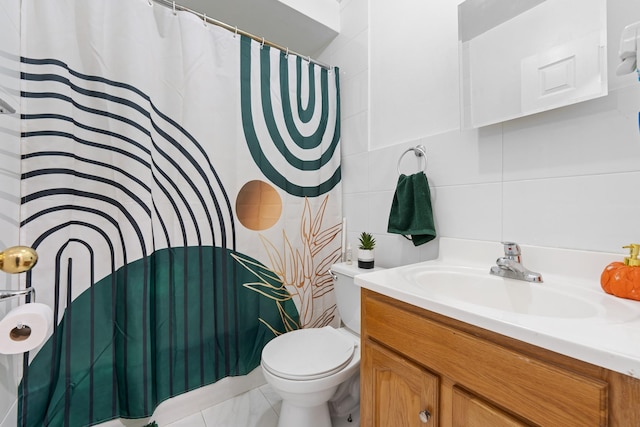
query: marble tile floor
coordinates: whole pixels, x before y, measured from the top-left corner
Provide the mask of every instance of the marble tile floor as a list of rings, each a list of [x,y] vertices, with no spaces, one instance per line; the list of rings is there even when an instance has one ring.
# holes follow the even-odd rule
[[[277,427],[278,415],[281,404],[281,398],[266,384],[257,388],[182,419],[168,425],[165,427]]]
[[[273,391],[269,385],[265,384],[257,388],[182,419],[162,427],[276,427],[282,399]],[[359,427],[359,416],[355,416],[351,423],[346,420],[332,420],[334,427]]]

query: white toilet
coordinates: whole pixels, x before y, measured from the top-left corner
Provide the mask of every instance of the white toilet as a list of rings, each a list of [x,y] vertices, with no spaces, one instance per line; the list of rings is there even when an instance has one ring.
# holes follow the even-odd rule
[[[359,373],[360,357],[360,287],[354,284],[353,277],[357,274],[375,271],[381,268],[364,270],[357,268],[357,264],[348,265],[343,262],[331,266],[338,311],[345,326],[337,329],[331,327],[297,330],[281,335],[269,342],[263,349],[261,362],[262,370],[267,382],[283,398],[278,427],[332,427],[328,401],[335,395],[341,384],[350,380],[359,381],[353,376]],[[359,414],[354,413],[353,417],[359,419]],[[360,423],[351,423],[355,427]]]

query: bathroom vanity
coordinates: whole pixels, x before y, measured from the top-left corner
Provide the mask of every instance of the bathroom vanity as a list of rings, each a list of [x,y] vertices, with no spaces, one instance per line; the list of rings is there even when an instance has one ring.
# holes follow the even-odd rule
[[[363,316],[361,378],[361,426],[398,427],[428,425],[438,426],[475,427],[528,426],[532,425],[574,427],[602,426],[625,427],[640,425],[640,380],[555,353],[404,303],[363,288],[362,300]]]
[[[563,427],[621,427],[640,426],[640,381],[637,368],[640,360],[640,342],[635,339],[640,333],[640,304],[613,299],[592,289],[585,289],[586,297],[574,289],[576,301],[554,297],[556,279],[552,277],[546,283],[530,284],[502,279],[488,279],[481,284],[488,298],[472,300],[474,283],[464,275],[451,268],[452,260],[441,259],[433,263],[429,262],[356,277],[356,282],[362,286],[361,426],[368,427],[443,426],[468,427],[538,426]],[[451,283],[448,292],[437,283],[445,277],[463,283],[467,291],[457,300],[454,294],[456,287]],[[602,304],[604,309],[589,313],[590,294],[595,308]],[[537,289],[544,290],[542,304],[537,307]],[[486,268],[478,272],[480,282],[489,274]],[[552,298],[564,304],[554,311]],[[538,269],[545,276],[544,263],[535,263]],[[506,302],[499,302],[500,293],[509,294]],[[562,259],[563,254],[553,253],[554,260]],[[525,262],[528,248],[523,248]],[[420,286],[409,286],[412,280]]]

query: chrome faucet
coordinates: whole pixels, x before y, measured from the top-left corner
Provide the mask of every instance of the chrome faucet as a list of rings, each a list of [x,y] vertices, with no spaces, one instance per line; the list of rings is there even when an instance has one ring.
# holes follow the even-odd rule
[[[496,265],[491,267],[490,274],[502,277],[533,282],[541,282],[543,281],[540,273],[530,271],[521,264],[521,250],[517,243],[511,242],[503,242],[504,248],[505,256],[501,257],[496,260]]]

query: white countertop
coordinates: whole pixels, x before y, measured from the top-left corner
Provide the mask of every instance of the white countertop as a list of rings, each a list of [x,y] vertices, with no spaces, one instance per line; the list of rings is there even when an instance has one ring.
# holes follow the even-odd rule
[[[624,252],[617,254],[522,246],[522,265],[542,274],[544,283],[530,283],[522,281],[507,281],[508,287],[489,292],[526,293],[529,299],[538,291],[549,300],[549,313],[532,314],[515,310],[503,310],[487,305],[471,304],[429,288],[429,283],[408,283],[414,273],[429,269],[445,270],[463,268],[472,274],[489,276],[489,270],[497,258],[504,255],[502,243],[441,238],[438,259],[421,263],[357,275],[354,280],[359,286],[433,312],[483,328],[580,360],[640,379],[640,302],[619,298],[605,293],[600,286],[600,273],[610,262],[623,260]],[[590,315],[573,315],[572,300],[578,305],[596,308]],[[562,306],[558,307],[559,300],[566,305],[566,317]],[[489,293],[487,298],[500,297],[505,296]],[[542,290],[530,287],[547,287]]]

